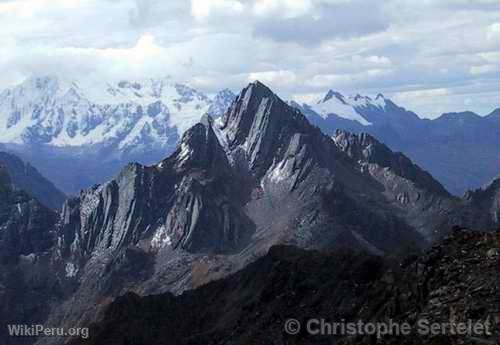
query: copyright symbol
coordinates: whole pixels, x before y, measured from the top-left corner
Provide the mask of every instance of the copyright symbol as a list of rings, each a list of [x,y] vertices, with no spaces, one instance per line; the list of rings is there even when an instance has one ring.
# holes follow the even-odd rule
[[[290,335],[296,335],[300,332],[301,326],[300,322],[298,320],[294,319],[287,319],[284,325],[285,332]]]

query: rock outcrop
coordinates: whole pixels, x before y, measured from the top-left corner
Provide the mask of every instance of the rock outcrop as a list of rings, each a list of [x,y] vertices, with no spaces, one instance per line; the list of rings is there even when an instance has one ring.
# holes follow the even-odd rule
[[[474,191],[470,191],[465,194],[464,199],[469,203],[483,210],[483,211],[491,216],[491,220],[497,224],[500,224],[500,176],[492,182],[487,186],[482,189],[478,189]]]
[[[0,165],[0,337],[3,345],[33,343],[33,338],[9,338],[7,332],[7,324],[34,324],[44,321],[50,308],[50,302],[64,295],[58,281],[55,269],[51,262],[52,251],[55,247],[57,214],[44,206],[23,191],[16,190],[9,175],[7,167]]]
[[[54,184],[41,175],[35,168],[28,163],[23,162],[20,158],[12,154],[0,151],[0,164],[3,164],[6,168],[12,180],[13,186],[17,189],[25,191],[41,202],[45,206],[54,210],[60,210],[66,198],[63,192],[56,188]]]

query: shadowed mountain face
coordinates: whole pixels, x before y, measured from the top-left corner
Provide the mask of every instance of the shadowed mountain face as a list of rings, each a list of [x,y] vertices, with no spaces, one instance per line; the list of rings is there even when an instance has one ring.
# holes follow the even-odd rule
[[[415,328],[410,336],[384,336],[380,342],[384,344],[452,344],[456,342],[494,344],[500,340],[499,308],[498,299],[500,292],[496,279],[499,258],[488,255],[500,239],[499,235],[459,231],[435,246],[424,255],[408,257],[404,259],[385,259],[360,253],[344,252],[329,253],[309,252],[286,246],[272,247],[268,254],[236,274],[176,297],[171,294],[143,297],[131,293],[119,298],[107,308],[102,321],[92,326],[89,340],[74,340],[73,345],[122,344],[152,345],[169,343],[176,344],[323,344],[372,344],[374,339],[361,335],[353,337],[307,335],[305,324],[311,319],[323,319],[327,322],[383,322],[408,323]],[[417,320],[427,319],[429,324],[471,319],[482,324],[489,322],[490,334],[475,334],[468,336],[434,336],[418,335]],[[288,335],[285,331],[285,321],[291,318],[298,320],[304,326],[298,335]]]
[[[486,213],[491,215],[492,220],[496,223],[500,223],[500,177],[484,188],[469,192],[465,195],[465,199],[470,203],[479,207]]]
[[[450,195],[437,181],[401,154],[396,154],[371,137],[340,132],[332,139],[310,124],[300,112],[289,106],[262,84],[256,81],[245,88],[222,117],[216,120],[206,117],[183,135],[182,141],[171,156],[153,166],[130,164],[113,180],[85,191],[65,203],[56,234],[58,244],[53,246],[51,258],[61,285],[72,285],[71,298],[53,304],[45,324],[54,327],[84,325],[96,318],[103,307],[116,297],[128,291],[143,295],[168,291],[178,293],[239,270],[267,253],[270,247],[279,243],[310,249],[355,248],[378,255],[412,247],[424,247],[446,234],[455,223],[478,227],[492,224],[489,216],[480,214],[473,204],[466,204]],[[56,343],[62,339],[39,339],[38,344]]]
[[[3,264],[16,261],[19,255],[29,255],[32,253],[47,251],[53,247],[53,234],[48,231],[53,229],[57,217],[55,213],[49,210],[23,191],[19,191],[15,189],[8,171],[6,167],[0,165],[0,262]]]
[[[7,324],[27,323],[32,324],[43,321],[49,309],[49,296],[54,300],[61,294],[60,287],[49,262],[55,245],[55,226],[57,219],[57,214],[44,206],[24,192],[15,189],[7,168],[0,164],[0,338],[3,344],[20,344],[31,343],[34,339],[10,339],[7,335]]]
[[[44,205],[54,210],[60,209],[67,197],[49,181],[42,176],[36,169],[29,164],[24,162],[14,155],[0,151],[0,164],[3,164],[6,168],[11,176],[12,182],[16,189],[24,190],[31,195],[39,200]]]

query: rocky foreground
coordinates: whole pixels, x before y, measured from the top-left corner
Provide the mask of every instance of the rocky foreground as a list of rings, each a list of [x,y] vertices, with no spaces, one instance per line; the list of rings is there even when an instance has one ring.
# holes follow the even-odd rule
[[[384,258],[350,251],[329,253],[302,250],[287,246],[272,247],[268,254],[236,274],[177,296],[170,294],[143,297],[130,293],[119,298],[109,306],[102,320],[91,327],[89,340],[74,339],[73,345],[158,344],[333,344],[497,344],[500,340],[500,295],[499,282],[500,254],[500,232],[480,233],[456,228],[453,233],[423,255],[408,255],[404,258]],[[303,326],[311,319],[323,319],[327,322],[386,322],[409,323],[416,330],[418,320],[426,320],[430,323],[471,322],[489,326],[490,334],[451,335],[449,331],[444,335],[420,335],[415,331],[409,336],[385,336],[378,340],[375,336],[361,336],[341,337],[309,335],[304,326],[296,336],[285,333],[286,320],[297,319]]]

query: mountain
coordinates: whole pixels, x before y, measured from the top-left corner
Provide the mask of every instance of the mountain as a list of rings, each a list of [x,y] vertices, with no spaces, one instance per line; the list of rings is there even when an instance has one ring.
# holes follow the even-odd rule
[[[228,90],[222,91],[212,99],[199,91],[166,78],[154,80],[109,82],[100,81],[69,81],[51,77],[31,77],[21,84],[0,94],[0,122],[1,142],[10,150],[36,165],[44,174],[66,192],[74,193],[83,188],[112,178],[126,162],[137,160],[147,164],[155,162],[172,152],[183,132],[199,121],[203,114],[220,115],[235,96]]]
[[[492,220],[498,224],[500,224],[500,176],[487,186],[481,189],[477,189],[473,191],[469,191],[464,197],[466,201],[482,209],[486,213],[491,215]]]
[[[0,151],[0,162],[8,171],[13,185],[17,189],[24,190],[37,199],[44,205],[54,210],[60,209],[67,197],[59,190],[49,181],[45,178],[32,166],[28,163],[25,163],[15,155]]]
[[[313,319],[339,323],[376,322],[388,325],[390,320],[398,324],[407,323],[414,328],[409,336],[383,335],[379,342],[385,344],[452,344],[452,338],[460,343],[471,344],[475,343],[494,344],[500,340],[500,326],[493,321],[498,312],[495,303],[500,291],[495,278],[499,257],[488,257],[488,252],[497,245],[499,235],[459,231],[420,256],[411,256],[400,259],[379,258],[361,253],[343,252],[324,253],[303,251],[293,247],[280,246],[271,248],[267,255],[235,274],[179,296],[168,294],[141,297],[131,292],[119,298],[107,308],[102,320],[91,327],[89,339],[73,339],[72,345],[123,344],[151,345],[169,343],[182,345],[193,344],[374,344],[374,337],[359,335],[350,337],[310,335],[304,329],[308,321]],[[470,335],[451,337],[449,329],[445,336],[419,334],[417,321],[425,319],[430,323],[449,323],[451,318],[458,323],[469,319],[484,325],[491,319],[490,334],[483,334],[483,330]],[[296,336],[285,333],[286,322],[292,318],[299,321],[303,329]]]
[[[49,262],[53,278],[65,291],[45,298],[51,303],[44,324],[51,327],[83,326],[96,319],[112,300],[130,290],[142,296],[168,292],[178,294],[239,270],[266,254],[273,245],[292,245],[306,249],[327,250],[349,248],[379,255],[427,247],[450,231],[453,225],[468,225],[476,229],[492,226],[492,220],[473,205],[451,196],[442,185],[400,153],[395,153],[371,136],[338,132],[333,139],[308,122],[304,115],[283,101],[263,84],[256,82],[246,86],[223,116],[215,120],[208,116],[185,132],[178,146],[170,156],[151,166],[130,163],[114,178],[103,184],[95,186],[66,201],[56,228]],[[38,339],[38,344],[52,344],[63,339]]]
[[[44,206],[25,192],[16,189],[13,184],[7,168],[0,164],[0,326],[0,338],[3,344],[25,344],[32,343],[33,339],[29,338],[12,338],[8,337],[6,324],[37,324],[44,320],[49,310],[49,303],[66,294],[64,290],[65,286],[59,283],[50,261],[56,238],[56,223],[59,217],[55,212]]]
[[[444,114],[435,120],[420,119],[416,114],[397,105],[389,99],[380,94],[375,98],[360,95],[346,96],[334,91],[330,91],[314,105],[292,103],[293,106],[301,110],[311,122],[332,136],[338,128],[357,133],[369,133],[394,150],[403,152],[438,179],[454,194],[461,195],[467,190],[482,185],[498,174],[498,158],[500,154],[500,121],[498,121],[498,110],[485,117],[469,112]]]

